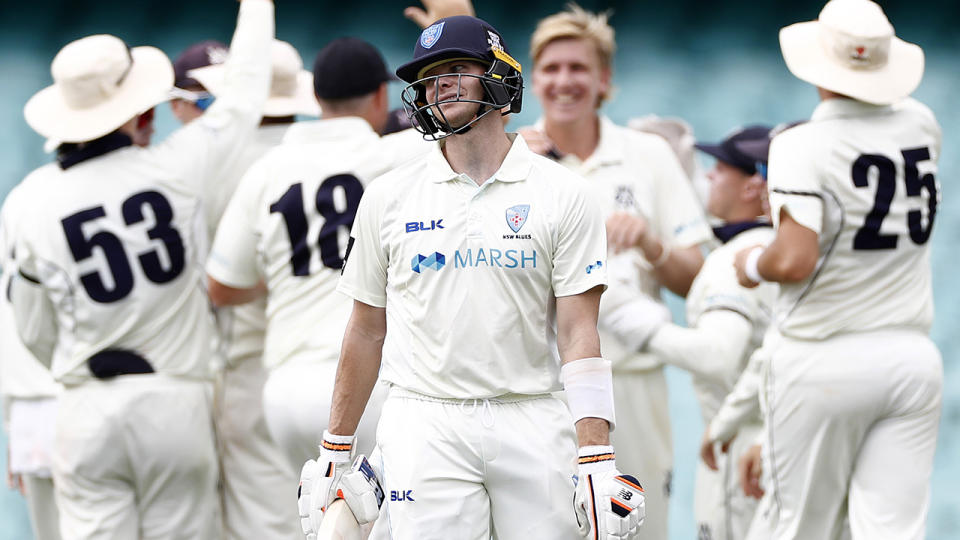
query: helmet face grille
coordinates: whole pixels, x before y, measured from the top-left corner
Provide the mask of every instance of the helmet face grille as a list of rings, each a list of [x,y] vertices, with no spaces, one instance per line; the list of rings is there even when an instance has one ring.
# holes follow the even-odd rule
[[[502,115],[521,111],[523,83],[521,73],[505,62],[496,59],[483,75],[458,73],[434,75],[417,80],[405,87],[401,95],[403,106],[414,127],[423,134],[426,140],[439,140],[451,135],[468,131],[472,125],[493,111],[499,111]],[[478,104],[477,114],[466,124],[459,126],[453,126],[441,109],[441,105],[454,102],[473,103]],[[478,79],[484,91],[483,99],[464,99],[459,97],[462,84],[465,77]],[[457,77],[457,97],[451,99],[439,100],[439,78]],[[427,96],[426,87],[429,82],[434,82],[434,95]]]

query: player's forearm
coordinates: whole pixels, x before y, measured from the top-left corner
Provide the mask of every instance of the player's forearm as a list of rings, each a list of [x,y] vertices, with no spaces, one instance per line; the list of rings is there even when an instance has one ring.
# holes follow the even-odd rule
[[[578,447],[600,445],[610,445],[610,439],[609,435],[610,427],[607,421],[602,418],[584,418],[576,422],[575,425],[578,442]]]
[[[731,384],[736,380],[744,353],[749,345],[752,332],[752,324],[741,315],[730,311],[717,311],[704,314],[700,319],[697,327],[686,328],[671,324],[662,325],[649,341],[647,349],[665,362],[680,368],[696,376],[724,384]]]
[[[328,428],[329,432],[336,435],[353,435],[356,431],[370,395],[377,381],[386,329],[385,316],[381,324],[377,313],[369,314],[358,314],[356,307],[348,323],[341,348],[341,354],[336,376]]]
[[[759,416],[760,410],[758,397],[763,360],[760,355],[754,354],[732,390],[727,396],[714,418],[710,421],[708,435],[712,441],[727,442],[735,436],[741,426],[748,420]]]
[[[792,218],[785,209],[781,211],[780,222],[776,236],[773,241],[762,253],[757,261],[757,271],[764,280],[781,283],[793,283],[800,282],[808,278],[814,272],[819,256],[819,245],[817,233],[801,225]]]
[[[52,362],[53,354],[58,338],[58,330],[56,322],[56,313],[45,292],[36,279],[26,274],[21,273],[11,277],[10,292],[10,298],[13,308],[15,322],[20,338],[24,345],[39,362],[49,368]]]
[[[253,301],[267,293],[265,285],[261,282],[254,287],[250,288],[237,288],[228,286],[221,283],[208,275],[208,294],[213,305],[218,307],[238,305],[248,303]]]
[[[684,248],[677,248],[671,249],[666,258],[653,269],[653,274],[659,283],[675,294],[685,298],[692,283],[703,263],[703,257],[698,245]],[[657,261],[663,257],[663,250],[669,248],[659,240],[650,240],[650,245],[643,245],[644,255],[648,260]]]
[[[274,34],[274,6],[271,0],[242,0],[239,11],[236,28],[230,45],[229,56],[224,65],[224,91],[219,95],[211,108],[212,115],[208,113],[205,117],[216,116],[221,109],[229,109],[235,112],[242,112],[249,117],[252,126],[259,122],[262,107],[268,97],[271,77],[271,45]],[[215,130],[222,126],[214,125]]]

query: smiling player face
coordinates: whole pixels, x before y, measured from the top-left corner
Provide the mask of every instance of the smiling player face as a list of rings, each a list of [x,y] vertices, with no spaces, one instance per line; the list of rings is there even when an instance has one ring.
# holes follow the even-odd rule
[[[466,124],[476,116],[480,105],[465,100],[481,100],[485,97],[479,76],[486,72],[486,67],[478,62],[467,60],[454,60],[434,67],[423,75],[428,79],[424,84],[426,92],[425,96],[428,103],[440,103],[434,106],[434,114],[442,118],[453,128],[458,128]],[[460,75],[476,75],[474,76],[458,76]]]

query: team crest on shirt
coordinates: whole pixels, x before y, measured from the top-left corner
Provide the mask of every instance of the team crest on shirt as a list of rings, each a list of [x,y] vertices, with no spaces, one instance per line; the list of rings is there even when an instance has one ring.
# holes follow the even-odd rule
[[[530,205],[526,204],[512,206],[506,210],[506,219],[508,225],[514,233],[517,233],[524,225],[529,214],[530,209]]]
[[[615,202],[618,208],[623,209],[631,209],[635,207],[636,203],[632,188],[629,186],[622,185],[616,187]]]
[[[420,45],[426,49],[430,49],[439,39],[442,33],[445,22],[440,22],[425,29],[422,33],[420,39]]]

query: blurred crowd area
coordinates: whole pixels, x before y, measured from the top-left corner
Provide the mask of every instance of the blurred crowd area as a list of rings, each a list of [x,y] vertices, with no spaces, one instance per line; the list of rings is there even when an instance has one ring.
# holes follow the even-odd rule
[[[681,117],[692,125],[698,139],[716,141],[737,125],[756,123],[775,124],[807,117],[818,101],[814,89],[791,76],[783,64],[777,42],[777,30],[788,23],[816,18],[822,1],[772,2],[678,0],[668,4],[648,2],[579,2],[589,10],[612,9],[618,44],[614,75],[615,93],[603,112],[618,123],[649,114]],[[132,45],[153,44],[173,58],[190,44],[208,37],[228,42],[236,16],[233,0],[154,1],[129,3],[40,0],[24,4],[3,0],[0,10],[0,124],[0,199],[31,170],[52,158],[43,152],[43,140],[26,125],[21,109],[30,95],[50,83],[49,65],[56,51],[69,41],[88,34],[113,33]],[[960,529],[960,495],[951,485],[960,475],[960,336],[955,330],[960,319],[960,283],[950,277],[960,248],[960,199],[956,177],[960,167],[960,107],[956,93],[960,83],[955,54],[960,50],[960,35],[955,30],[960,4],[951,0],[916,2],[901,0],[880,2],[901,37],[924,47],[927,65],[924,79],[914,96],[934,111],[943,128],[943,150],[939,165],[943,202],[938,213],[932,252],[936,316],[932,336],[943,352],[945,375],[943,414],[933,477],[928,539],[952,540]],[[309,66],[318,49],[335,37],[355,35],[379,46],[392,68],[408,57],[419,29],[401,16],[405,2],[365,0],[353,3],[285,0],[278,2],[277,37],[295,45]],[[695,538],[692,501],[694,466],[702,425],[688,375],[668,367],[676,465],[670,521],[671,538]],[[515,4],[475,1],[478,15],[501,29],[516,58],[528,64],[528,38],[538,19],[563,8],[563,1],[527,1],[519,12]],[[14,492],[0,489],[0,540],[30,539],[23,500]],[[523,112],[512,120],[511,128],[532,124],[540,114],[537,102],[528,91]],[[157,107],[157,141],[176,127],[168,107]],[[678,322],[682,317],[682,300],[672,297],[669,301]],[[391,103],[399,107],[400,83],[393,87]]]

